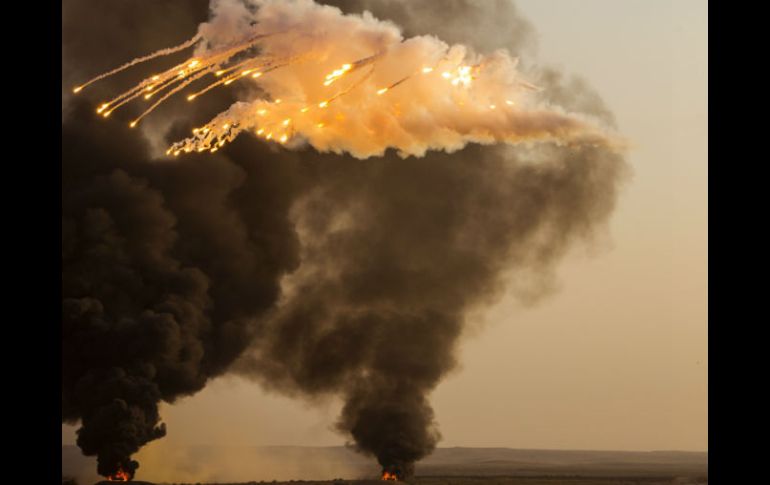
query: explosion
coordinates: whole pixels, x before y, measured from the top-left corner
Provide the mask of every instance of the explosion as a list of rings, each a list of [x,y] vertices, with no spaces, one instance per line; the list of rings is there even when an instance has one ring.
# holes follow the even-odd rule
[[[595,122],[544,103],[535,96],[539,89],[523,79],[517,68],[517,60],[504,51],[481,57],[462,44],[450,46],[433,36],[420,36],[404,39],[395,25],[377,20],[369,14],[345,16],[339,9],[320,5],[311,0],[251,0],[245,3],[258,7],[255,11],[247,10],[243,3],[232,0],[215,3],[213,20],[200,26],[198,34],[183,44],[136,59],[73,88],[75,94],[92,84],[136,64],[196,46],[192,57],[146,79],[108,101],[101,103],[95,111],[105,117],[134,100],[153,102],[129,124],[132,128],[170,97],[184,90],[190,103],[216,88],[238,83],[250,91],[249,100],[236,103],[203,126],[193,129],[191,136],[168,147],[167,155],[218,150],[246,130],[261,138],[281,144],[308,143],[320,151],[347,152],[359,158],[381,155],[389,148],[396,148],[401,156],[423,156],[428,149],[458,150],[469,142],[482,143],[544,141],[613,145],[612,138]],[[232,18],[241,19],[234,27]]]

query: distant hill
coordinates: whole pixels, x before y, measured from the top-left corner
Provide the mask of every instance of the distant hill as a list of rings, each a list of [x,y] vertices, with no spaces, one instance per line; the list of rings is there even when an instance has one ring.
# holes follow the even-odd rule
[[[379,470],[375,460],[360,455],[344,447],[257,447],[193,446],[172,449],[168,446],[151,458],[144,458],[136,478],[161,482],[185,481],[196,482],[267,480],[329,480],[335,478],[352,479],[378,476]],[[439,449],[417,465],[416,472],[418,476],[580,476],[617,476],[640,477],[660,476],[681,477],[708,476],[708,452],[657,451],[647,452],[545,450],[456,447]],[[82,455],[76,446],[62,446],[62,475],[77,477],[82,485],[88,485],[98,481],[95,460]]]

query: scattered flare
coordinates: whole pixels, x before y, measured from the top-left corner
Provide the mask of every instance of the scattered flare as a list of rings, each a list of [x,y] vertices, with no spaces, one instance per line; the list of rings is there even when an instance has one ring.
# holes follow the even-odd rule
[[[463,45],[450,46],[436,38],[424,36],[404,39],[395,25],[356,15],[345,15],[337,9],[316,4],[313,0],[256,0],[257,10],[242,15],[251,17],[233,33],[226,15],[219,16],[233,0],[223,0],[208,23],[202,24],[197,35],[184,43],[131,61],[72,89],[76,93],[97,81],[143,61],[195,47],[194,56],[147,79],[100,106],[97,112],[106,116],[145,93],[146,101],[157,94],[159,98],[131,123],[132,128],[173,95],[195,84],[208,82],[185,96],[191,102],[213,89],[228,86],[249,75],[258,82],[271,104],[256,93],[252,99],[236,102],[206,125],[207,131],[172,144],[172,153],[210,150],[233,140],[242,130],[255,133],[261,128],[288,127],[287,114],[304,113],[302,119],[292,123],[292,136],[299,137],[320,151],[347,152],[359,158],[382,155],[388,148],[394,148],[403,156],[422,156],[429,150],[455,151],[470,142],[483,144],[532,142],[579,143],[622,148],[622,143],[601,123],[547,104],[537,96],[538,88],[522,78],[516,67],[518,60],[501,51],[488,56],[474,55]],[[232,127],[221,128],[222,119],[230,120]],[[383,102],[377,100],[387,92],[382,99],[391,106],[383,110]],[[311,128],[329,126],[323,133]],[[219,38],[238,39],[224,44]],[[427,75],[438,69],[440,76]],[[499,111],[492,118],[489,110]]]

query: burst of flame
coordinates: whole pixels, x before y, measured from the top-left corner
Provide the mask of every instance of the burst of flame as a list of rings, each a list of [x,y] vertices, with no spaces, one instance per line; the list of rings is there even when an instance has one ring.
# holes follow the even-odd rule
[[[385,481],[398,481],[398,476],[394,473],[388,472],[390,471],[384,470],[381,479]]]
[[[121,468],[114,474],[107,477],[109,481],[127,482],[131,479],[130,478],[129,474]]]
[[[453,86],[463,85],[461,86],[467,87],[472,83],[473,77],[471,74],[471,66],[460,66],[457,70],[454,76],[450,73],[445,72],[442,75],[444,78],[449,80]]]

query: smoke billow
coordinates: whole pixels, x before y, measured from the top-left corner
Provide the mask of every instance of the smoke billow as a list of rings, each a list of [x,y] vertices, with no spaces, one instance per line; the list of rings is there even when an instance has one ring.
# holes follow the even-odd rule
[[[267,170],[254,162],[245,168],[221,159],[188,160],[185,164],[154,163],[144,142],[121,127],[95,120],[88,108],[78,105],[63,127],[63,233],[62,248],[63,270],[63,419],[82,421],[77,440],[84,453],[99,455],[99,473],[110,476],[120,469],[132,474],[137,465],[128,458],[146,443],[166,433],[156,409],[159,401],[173,402],[177,397],[200,391],[208,378],[223,373],[248,345],[264,311],[273,305],[278,295],[278,277],[297,265],[294,231],[286,217],[293,192],[284,167]]]
[[[455,152],[418,151],[425,156],[403,158],[391,149],[364,161],[340,154],[323,154],[299,144],[289,151],[244,134],[215,154],[192,154],[173,160],[155,156],[142,134],[114,121],[93,114],[93,99],[71,100],[62,127],[63,223],[63,420],[81,422],[77,442],[85,454],[98,456],[98,472],[109,477],[121,469],[133,475],[137,465],[131,458],[143,445],[166,434],[157,405],[197,392],[211,378],[234,369],[273,390],[298,396],[341,395],[345,403],[336,426],[360,452],[376,457],[384,469],[405,478],[416,462],[431,452],[441,437],[427,396],[455,365],[455,349],[471,312],[498,298],[511,276],[525,283],[528,299],[546,287],[560,257],[577,241],[589,241],[609,218],[627,168],[623,157],[607,144],[575,140],[569,145],[550,142],[512,146],[457,145]],[[530,43],[530,28],[507,1],[458,0],[447,3],[453,13],[442,25],[443,2],[393,0],[332,2],[350,12],[372,9],[377,16],[405,22],[409,35],[456,33],[457,40],[484,52],[499,39],[487,33],[474,46],[472,34],[483,25],[497,25],[508,14],[510,32],[504,45],[514,53]],[[611,114],[585,83],[573,81],[553,70],[540,70],[536,80],[547,105],[612,125]],[[169,127],[164,138],[174,140],[212,113],[216,104],[233,102],[231,95],[221,91],[203,105],[180,103],[158,112]],[[91,54],[104,66],[99,45],[70,42],[68,72],[99,71],[85,67]],[[202,4],[179,21],[178,40],[196,34],[194,21],[206,15]],[[138,37],[131,22],[114,32],[120,38]],[[157,23],[171,6],[145,12]],[[352,131],[350,144],[367,143],[367,135]],[[65,14],[73,24],[64,33],[75,38],[79,20]]]

